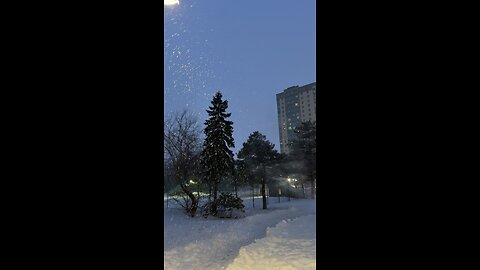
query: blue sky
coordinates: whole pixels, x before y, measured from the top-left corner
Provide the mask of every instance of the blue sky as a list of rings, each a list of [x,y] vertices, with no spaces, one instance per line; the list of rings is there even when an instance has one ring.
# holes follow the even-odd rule
[[[278,121],[275,95],[290,86],[307,84],[316,81],[316,0],[257,0],[180,0],[180,4],[172,7],[164,7],[164,43],[165,69],[164,94],[165,118],[172,112],[181,110],[186,108],[197,115],[202,127],[207,115],[206,111],[215,92],[220,90],[229,102],[229,110],[232,114],[231,119],[234,123],[235,153],[239,151],[250,133],[259,130],[279,149]]]

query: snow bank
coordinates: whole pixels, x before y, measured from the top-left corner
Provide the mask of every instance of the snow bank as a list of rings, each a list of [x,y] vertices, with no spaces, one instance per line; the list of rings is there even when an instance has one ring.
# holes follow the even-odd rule
[[[217,270],[224,269],[238,257],[240,248],[252,243],[257,239],[261,239],[267,236],[267,228],[276,226],[279,222],[307,215],[316,214],[315,200],[293,200],[280,203],[272,203],[267,211],[260,208],[251,209],[247,206],[246,213],[248,217],[239,219],[221,219],[211,218],[205,219],[201,217],[191,218],[182,213],[182,209],[174,208],[165,209],[164,216],[164,270],[178,270],[182,269],[189,270]],[[303,231],[308,231],[308,229],[299,229]],[[293,232],[298,236],[300,232]],[[255,268],[259,269],[271,269],[269,268]]]
[[[283,221],[273,228],[268,228],[266,237],[255,241],[255,243],[242,247],[238,256],[233,263],[228,266],[227,270],[271,269],[279,270],[316,269],[316,220],[315,215],[308,215],[296,219],[292,221]]]

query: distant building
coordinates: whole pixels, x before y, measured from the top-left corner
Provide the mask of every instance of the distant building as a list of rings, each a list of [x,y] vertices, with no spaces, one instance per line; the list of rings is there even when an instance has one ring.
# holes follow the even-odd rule
[[[290,87],[283,91],[283,92],[276,95],[277,103],[277,108],[279,128],[280,148],[280,153],[289,153],[288,142],[291,140],[295,139],[294,129],[302,122],[308,122],[306,121],[316,122],[316,82],[299,87],[297,86]]]

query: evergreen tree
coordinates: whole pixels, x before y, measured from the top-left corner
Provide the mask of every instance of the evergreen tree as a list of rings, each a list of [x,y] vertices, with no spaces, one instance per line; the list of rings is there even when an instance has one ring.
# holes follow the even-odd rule
[[[237,159],[235,162],[235,172],[236,184],[239,185],[245,185],[251,188],[252,190],[252,204],[254,209],[255,207],[255,196],[254,192],[255,184],[262,182],[258,180],[260,177],[258,171],[255,171],[251,169],[243,159]]]
[[[213,194],[213,212],[214,216],[216,213],[216,205],[218,189],[218,186],[223,176],[233,171],[234,160],[233,159],[233,152],[229,149],[234,147],[233,130],[233,122],[227,120],[231,115],[231,113],[226,113],[226,109],[228,108],[228,100],[222,100],[222,94],[218,91],[213,98],[211,105],[207,111],[209,118],[205,122],[205,128],[204,132],[206,136],[204,142],[204,146],[202,154],[202,162],[205,169],[205,175],[207,182],[212,190]]]
[[[265,189],[266,183],[267,181],[266,176],[266,166],[275,162],[280,157],[277,151],[273,149],[275,145],[268,141],[264,135],[257,131],[254,131],[249,137],[238,154],[238,157],[244,160],[244,161],[249,167],[251,171],[255,171],[259,170],[261,177],[261,190],[263,205],[263,209],[267,209],[267,203]]]
[[[234,160],[234,170],[232,176],[232,184],[233,182],[235,196],[238,196],[238,187],[243,184],[246,183],[247,176],[246,175],[245,165],[243,161],[236,159],[238,160]]]
[[[303,165],[302,170],[306,176],[306,180],[310,182],[311,188],[311,198],[313,199],[315,196],[316,165],[316,122],[302,122],[300,126],[296,127],[294,131],[297,135],[297,139],[292,142],[292,153],[290,154],[293,159],[300,161]]]

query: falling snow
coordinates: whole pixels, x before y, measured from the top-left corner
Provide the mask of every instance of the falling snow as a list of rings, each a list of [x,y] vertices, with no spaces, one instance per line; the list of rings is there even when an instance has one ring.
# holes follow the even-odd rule
[[[164,68],[165,72],[164,93],[165,117],[169,117],[173,112],[188,108],[203,118],[205,109],[208,105],[211,98],[218,89],[214,89],[214,81],[218,79],[214,73],[211,67],[221,62],[216,60],[211,50],[208,45],[208,40],[202,38],[201,33],[192,33],[189,28],[187,21],[191,23],[199,18],[192,15],[191,9],[194,5],[187,6],[179,6],[171,9],[165,7],[164,12],[165,17],[164,21],[165,25],[164,30]]]
[[[255,198],[257,208],[253,208],[251,198],[244,201],[246,208],[246,218],[222,220],[212,217],[205,219],[201,217],[190,218],[183,213],[181,208],[170,200],[169,207],[164,204],[164,268],[169,270],[186,269],[227,269],[231,270],[242,269],[315,269],[316,263],[315,217],[316,211],[314,200],[291,199],[282,198],[282,202],[269,204],[269,209],[259,209],[261,198]],[[164,7],[164,117],[169,118],[173,113],[186,109],[199,117],[200,122],[207,117],[206,111],[216,91],[222,83],[222,77],[229,77],[225,63],[233,61],[227,58],[218,59],[214,47],[218,42],[215,36],[206,34],[222,32],[222,25],[215,29],[209,26],[199,31],[192,31],[194,25],[202,25],[208,18],[192,11],[197,2],[186,4],[182,1],[179,5]],[[263,99],[258,89],[252,88],[248,94],[248,106],[237,109],[235,117],[242,117],[256,108],[250,104]],[[254,75],[272,72],[268,61],[260,62],[267,57],[258,55],[251,60],[258,60],[263,68]],[[252,119],[244,119],[243,129],[247,133],[259,128]],[[247,71],[254,71],[250,67],[236,77],[246,81],[250,78]],[[274,103],[274,91],[281,89],[272,87],[272,103]],[[228,105],[239,106],[243,103],[233,102]],[[246,43],[248,47],[256,43]],[[268,123],[276,123],[274,118]],[[283,78],[287,82],[293,79]],[[250,89],[240,89],[245,92]],[[290,50],[296,52],[300,50]]]

